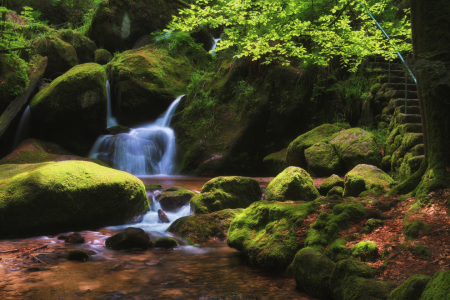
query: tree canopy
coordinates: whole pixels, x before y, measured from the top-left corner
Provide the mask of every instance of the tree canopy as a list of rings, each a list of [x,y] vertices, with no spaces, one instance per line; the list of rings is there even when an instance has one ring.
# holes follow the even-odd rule
[[[175,16],[170,25],[171,29],[187,31],[193,30],[199,26],[207,26],[211,28],[224,27],[224,37],[217,47],[217,51],[237,46],[237,57],[247,57],[267,63],[277,60],[288,66],[295,58],[312,61],[320,65],[326,65],[333,57],[340,57],[342,63],[354,71],[366,56],[377,54],[383,55],[387,58],[396,56],[393,45],[400,51],[411,50],[411,30],[407,13],[401,20],[393,20],[397,8],[391,0],[379,1],[323,0],[197,0],[189,9],[181,9],[179,16]],[[389,42],[367,13],[366,9],[370,10],[393,39]]]

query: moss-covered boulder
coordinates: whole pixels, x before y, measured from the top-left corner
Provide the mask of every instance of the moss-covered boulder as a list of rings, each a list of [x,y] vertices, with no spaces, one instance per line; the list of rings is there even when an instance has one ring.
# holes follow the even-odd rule
[[[326,141],[336,133],[337,133],[350,127],[346,124],[337,123],[335,124],[324,124],[317,127],[312,130],[305,133],[296,138],[293,142],[290,143],[287,149],[287,153],[286,157],[287,163],[291,166],[300,166],[298,167],[306,168],[305,150],[315,144]]]
[[[201,189],[201,193],[194,196],[191,200],[191,206],[195,213],[199,213],[204,214],[229,208],[245,208],[254,202],[261,200],[262,194],[259,183],[254,179],[249,177],[231,176],[229,177],[216,177],[207,182]]]
[[[336,263],[335,267],[329,278],[329,281],[333,299],[338,300],[344,300],[344,290],[346,280],[350,277],[353,276],[364,278],[369,278],[373,277],[375,273],[375,269],[369,266],[365,263],[351,259],[345,259]]]
[[[149,45],[142,48],[126,51],[114,57],[112,61],[108,64],[108,78],[110,78],[114,105],[117,108],[116,117],[121,125],[132,126],[139,125],[150,120],[155,119],[168,108],[175,98],[186,92],[187,86],[190,81],[190,77],[195,68],[184,58],[180,56],[174,58],[170,56],[164,51],[156,49],[153,45]]]
[[[417,274],[410,277],[403,283],[397,288],[392,291],[389,296],[387,300],[417,300],[421,299],[421,296],[425,288],[431,279],[431,277],[421,274]]]
[[[74,47],[70,44],[54,36],[42,36],[32,42],[31,47],[31,54],[37,54],[48,57],[48,63],[44,75],[45,78],[49,78],[53,79],[63,74],[78,64],[78,59],[76,51]]]
[[[271,176],[275,176],[282,172],[282,171],[288,167],[288,165],[286,159],[287,148],[282,150],[268,155],[263,159],[263,163],[268,175]]]
[[[439,299],[446,300],[450,299],[450,271],[444,271],[442,270],[435,273],[425,288],[420,299],[423,300],[432,300]]]
[[[390,293],[396,286],[395,284],[390,282],[372,279],[368,279],[360,277],[354,276],[349,276],[343,283],[343,298],[341,299],[348,300],[386,300]]]
[[[106,239],[105,244],[106,247],[111,249],[118,250],[138,248],[144,250],[150,247],[153,243],[150,239],[148,234],[143,230],[139,228],[128,227],[122,231]]]
[[[361,241],[353,246],[351,249],[351,253],[353,257],[358,257],[363,261],[371,261],[375,260],[378,256],[378,247],[375,242],[369,241]]]
[[[178,247],[179,245],[177,241],[173,238],[167,237],[159,237],[155,242],[155,247],[164,248],[171,248]]]
[[[344,190],[343,187],[339,186],[334,186],[333,188],[328,191],[326,196],[329,197],[336,197],[341,198],[343,195]]]
[[[344,180],[344,197],[355,196],[355,197],[365,191],[376,189],[383,192],[387,192],[390,188],[395,182],[390,176],[380,169],[372,165],[360,164],[355,167],[349,172],[345,175]]]
[[[332,188],[337,186],[343,188],[344,186],[344,180],[336,174],[333,174],[321,183],[320,188],[319,190],[321,195],[326,195]]]
[[[16,95],[24,91],[27,87],[29,82],[27,74],[27,65],[25,61],[21,59],[18,55],[13,54],[9,55],[5,54],[0,54],[0,114],[2,114],[8,106],[14,99]]]
[[[61,161],[74,160],[89,161],[106,167],[110,167],[103,162],[97,159],[81,157],[74,155],[57,144],[36,139],[27,139],[22,142],[19,145],[16,149],[4,158],[0,160],[0,165],[9,164],[24,164],[48,162],[55,161],[53,162]]]
[[[228,230],[233,219],[244,210],[242,209],[227,209],[207,214],[196,214],[179,218],[172,223],[167,230],[168,231],[175,234],[189,239],[196,243],[203,243],[212,238],[224,238]]]
[[[292,264],[292,270],[294,274],[294,277],[298,287],[309,295],[323,299],[331,299],[331,291],[329,283],[329,278],[335,267],[335,263],[322,253],[315,249],[307,247],[302,249],[296,254]]]
[[[32,100],[30,104],[32,119],[32,126],[36,137],[41,139],[55,142],[72,152],[79,155],[86,155],[92,145],[106,126],[106,103],[107,99],[106,90],[106,73],[103,67],[97,64],[91,63],[76,66],[56,79],[39,92]]]
[[[87,33],[87,37],[91,39],[98,45],[113,53],[117,51],[123,51],[132,48],[135,42],[142,36],[158,30],[163,30],[172,19],[172,15],[176,15],[180,6],[176,1],[168,1],[146,0],[135,1],[129,0],[111,0],[108,2],[101,2],[94,15]]]
[[[243,252],[248,258],[249,262],[253,265],[276,269],[282,269],[288,266],[293,259],[300,246],[296,236],[296,232],[302,225],[304,218],[318,209],[319,205],[316,201],[307,203],[297,202],[281,202],[259,201],[254,203],[237,216],[231,223],[228,233],[227,243],[231,247]]]
[[[175,211],[185,205],[189,204],[192,197],[196,195],[195,193],[191,191],[181,187],[171,187],[164,190],[159,194],[158,194],[157,198],[160,203],[161,207],[164,211]]]
[[[308,172],[315,177],[321,177],[328,176],[335,173],[341,173],[344,167],[343,162],[337,154],[333,146],[327,142],[321,142],[314,145],[308,148],[304,151],[307,167]]]
[[[370,233],[377,228],[383,226],[385,222],[382,220],[378,219],[370,218],[365,223],[363,227],[360,231],[362,233]]]
[[[59,38],[65,42],[73,46],[76,52],[78,58],[78,62],[81,64],[85,63],[94,62],[94,54],[97,49],[97,47],[95,43],[80,32],[74,30],[64,29],[60,31]]]
[[[304,169],[297,167],[291,167],[293,166],[287,168],[270,182],[266,189],[267,200],[275,201],[298,200],[311,201],[316,199],[320,195],[314,184],[312,179],[308,173]]]
[[[101,65],[104,65],[110,62],[113,58],[112,54],[108,51],[104,49],[97,49],[94,53],[94,62]]]
[[[372,134],[359,128],[351,128],[336,135],[330,142],[335,148],[336,151],[339,156],[344,162],[347,170],[350,170],[359,164],[368,164],[380,167],[381,165],[381,158],[379,154],[379,148]]]
[[[76,230],[98,228],[104,226],[122,224],[150,209],[143,183],[137,178],[127,173],[100,166],[91,162],[77,161],[65,161],[34,164],[12,164],[0,166],[0,238],[10,238]]]

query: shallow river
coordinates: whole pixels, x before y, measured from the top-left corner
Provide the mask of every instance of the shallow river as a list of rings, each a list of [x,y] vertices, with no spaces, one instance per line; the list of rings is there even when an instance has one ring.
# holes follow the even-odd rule
[[[0,299],[167,299],[198,299],[209,296],[217,296],[231,292],[255,296],[259,299],[315,299],[295,290],[295,280],[279,274],[247,266],[244,259],[237,250],[229,248],[224,241],[216,241],[200,246],[182,246],[172,249],[154,249],[133,252],[108,250],[104,246],[105,239],[117,232],[121,227],[104,228],[98,232],[90,231],[80,232],[87,239],[85,244],[66,244],[55,236],[10,240],[0,240],[0,251],[23,248],[32,248],[47,244],[47,248],[34,251],[28,256],[19,258],[19,253],[0,253]],[[177,185],[198,191],[208,179],[178,177],[156,178],[141,178],[145,183],[159,183],[166,187]],[[66,261],[65,256],[69,250],[80,249],[90,252],[91,260],[84,262]],[[149,233],[153,240],[164,234],[160,229]],[[259,179],[263,188],[269,182],[265,179]]]

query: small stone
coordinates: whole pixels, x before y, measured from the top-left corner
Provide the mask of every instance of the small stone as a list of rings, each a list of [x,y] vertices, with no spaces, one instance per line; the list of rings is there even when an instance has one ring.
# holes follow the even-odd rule
[[[162,209],[159,209],[158,212],[159,220],[163,223],[168,223],[170,222],[166,215]]]
[[[67,243],[76,244],[85,243],[85,238],[79,233],[72,233],[65,239],[65,243]]]
[[[178,242],[174,239],[169,237],[161,237],[157,239],[155,243],[155,247],[167,248],[171,248],[179,246]]]
[[[66,260],[77,261],[85,261],[90,259],[90,257],[85,251],[79,250],[71,250],[73,251],[69,251],[69,252],[66,258],[68,259]]]

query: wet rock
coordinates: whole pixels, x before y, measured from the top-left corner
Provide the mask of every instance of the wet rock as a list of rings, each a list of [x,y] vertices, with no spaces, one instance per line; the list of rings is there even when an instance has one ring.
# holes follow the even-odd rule
[[[157,197],[160,203],[161,207],[164,211],[176,211],[189,203],[192,197],[196,195],[195,193],[191,191],[181,187],[170,187],[170,188],[163,190]]]
[[[67,236],[63,235],[61,235],[56,238],[59,240],[64,240],[64,242],[67,238]]]
[[[253,202],[261,200],[262,193],[259,183],[255,179],[248,177],[231,176],[227,177],[216,177],[207,182],[201,189],[201,193],[194,196],[191,200],[191,206],[195,213],[205,214],[229,208],[233,209],[238,208],[246,208]]]
[[[344,182],[344,197],[354,196],[354,197],[358,196],[363,192],[371,190],[374,191],[376,190],[382,193],[388,191],[391,186],[395,184],[394,180],[390,176],[380,169],[372,165],[360,164],[355,167],[349,172],[345,175]]]
[[[300,200],[307,201],[312,201],[321,195],[315,187],[312,179],[308,173],[304,169],[297,167],[291,167],[293,166],[287,168],[270,182],[266,188],[267,200],[274,201]]]
[[[163,186],[160,184],[144,184],[145,188],[150,191],[155,191],[152,193],[156,196],[155,197],[161,193],[159,192],[160,193],[155,193],[158,192],[153,190],[158,190],[163,189]]]
[[[162,209],[158,209],[158,214],[159,220],[163,223],[168,223],[170,222],[166,215]]]
[[[94,54],[94,62],[101,65],[104,65],[108,63],[112,60],[113,56],[110,52],[104,49],[97,49]]]
[[[95,228],[124,223],[136,215],[142,214],[149,210],[148,202],[143,183],[137,178],[128,173],[100,166],[91,162],[77,161],[63,161],[34,164],[16,164],[0,165],[0,235],[4,238],[50,234],[55,231],[68,231],[74,228]]]
[[[72,233],[65,239],[65,243],[77,244],[81,243],[85,243],[85,238],[78,233]]]
[[[90,259],[90,257],[85,251],[79,250],[71,250],[67,255],[67,260],[76,261],[85,261]]]
[[[105,242],[105,246],[110,249],[119,250],[137,248],[145,249],[149,248],[150,244],[150,239],[147,233],[143,230],[139,228],[129,227],[111,237],[107,238]]]
[[[74,30],[64,29],[61,30],[59,35],[60,39],[68,43],[74,47],[80,64],[85,63],[94,62],[94,52],[98,49],[95,43],[80,32]]]
[[[338,175],[334,174],[333,174],[321,183],[320,187],[320,191],[319,189],[321,195],[327,195],[328,191],[330,191],[333,187],[338,186],[344,188],[344,180],[341,179]]]
[[[115,126],[109,128],[106,128],[104,131],[105,134],[114,135],[120,134],[123,133],[128,133],[132,130],[130,128],[125,126],[119,125]]]
[[[331,292],[329,284],[329,278],[332,273],[335,266],[335,263],[322,253],[312,248],[307,247],[300,250],[295,256],[292,266],[294,277],[298,287],[308,293],[309,295],[323,299],[331,299]]]
[[[177,247],[179,246],[178,242],[174,239],[169,237],[159,237],[155,242],[155,247],[164,248],[170,248]]]
[[[145,266],[152,267],[157,266],[161,266],[162,264],[162,262],[160,261],[147,261],[149,262],[144,262]]]

